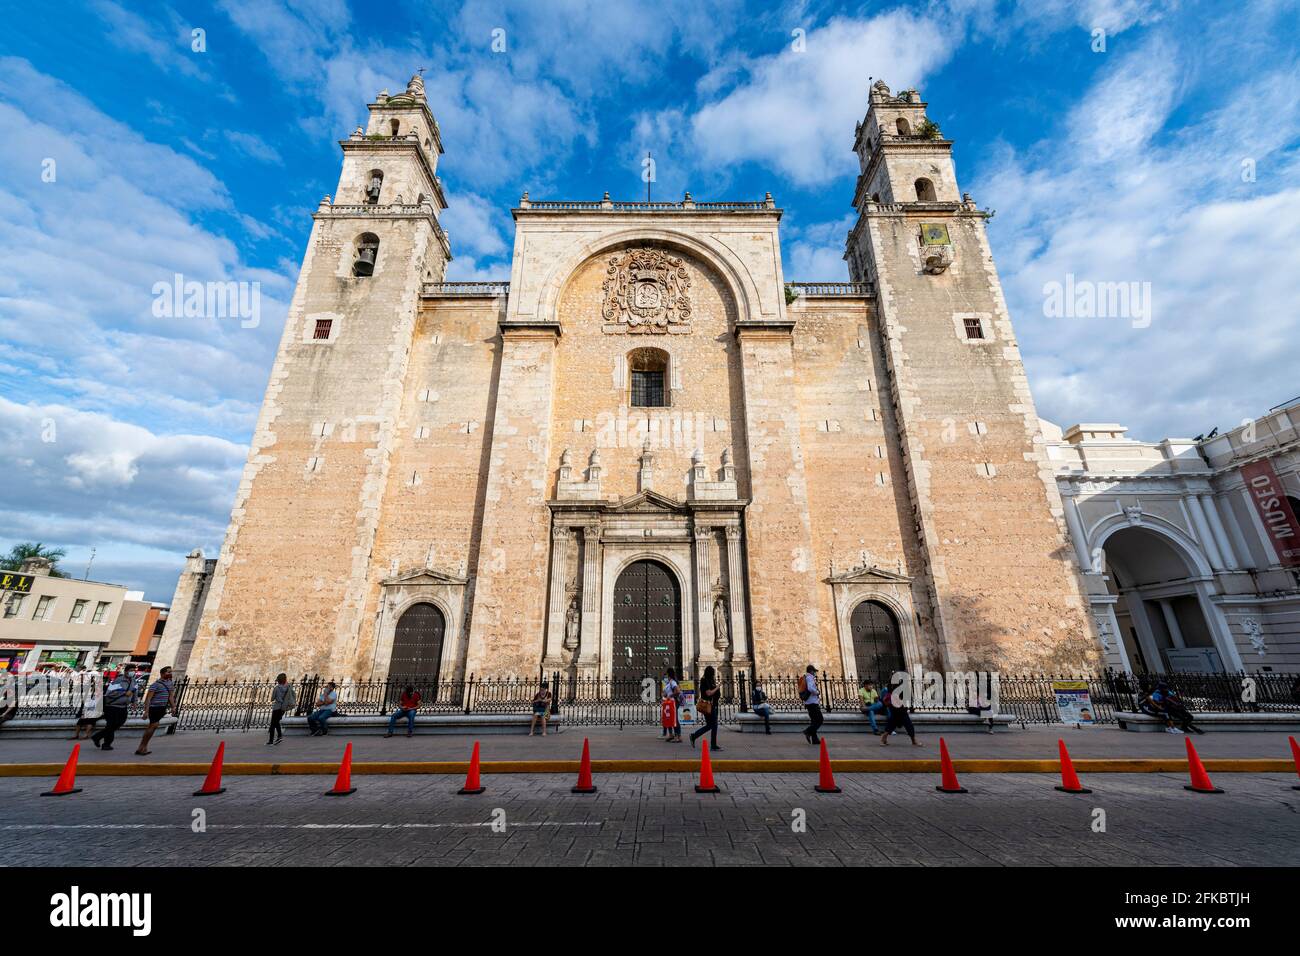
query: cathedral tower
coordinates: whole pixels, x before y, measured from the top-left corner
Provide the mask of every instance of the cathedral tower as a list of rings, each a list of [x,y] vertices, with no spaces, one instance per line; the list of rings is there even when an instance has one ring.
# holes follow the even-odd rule
[[[926,105],[914,89],[894,96],[883,82],[876,82],[854,146],[862,168],[853,200],[860,217],[848,237],[846,255],[852,280],[875,284],[881,348],[887,366],[913,519],[939,645],[937,665],[947,668],[983,667],[1063,673],[1096,666],[1098,649],[1077,563],[1067,537],[1060,498],[1046,458],[1042,434],[986,234],[987,215],[958,190],[949,142],[926,116]]]
[[[446,203],[436,170],[441,148],[438,126],[426,102],[422,78],[417,74],[400,95],[381,92],[369,107],[369,122],[341,143],[344,163],[334,198],[326,196],[313,215],[312,230],[191,660],[175,659],[176,667],[212,676],[237,676],[255,666],[260,676],[268,665],[338,674],[352,671],[361,635],[372,551],[378,528],[423,282],[442,280],[451,250],[438,218]]]

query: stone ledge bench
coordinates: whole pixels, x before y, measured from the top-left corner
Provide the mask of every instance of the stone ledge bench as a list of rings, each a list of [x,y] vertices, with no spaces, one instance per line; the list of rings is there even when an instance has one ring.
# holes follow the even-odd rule
[[[1261,712],[1257,713],[1204,713],[1192,712],[1192,723],[1207,731],[1231,731],[1244,732],[1253,731],[1294,733],[1300,731],[1300,713]],[[1119,728],[1132,732],[1162,732],[1165,726],[1164,721],[1143,713],[1117,711],[1114,715]]]
[[[0,725],[0,737],[29,738],[70,738],[76,733],[77,717],[25,718],[20,715],[11,719]],[[116,735],[141,735],[149,722],[143,718],[130,718],[116,731]],[[157,734],[168,733],[177,722],[177,717],[166,715],[161,722]],[[104,730],[106,724],[102,719],[95,724],[94,731]]]
[[[531,713],[498,715],[477,714],[417,714],[414,734],[527,734],[532,718]],[[330,734],[381,735],[387,732],[389,717],[372,714],[349,714],[345,712],[329,719],[327,727]],[[308,717],[283,717],[282,726],[286,733],[293,731],[308,732]],[[562,732],[563,713],[548,717],[547,733]],[[406,718],[399,718],[394,731],[394,735],[405,735],[407,727]],[[265,725],[258,725],[255,729],[265,732]],[[540,722],[536,733],[541,732]]]
[[[989,732],[989,717],[981,717],[966,713],[946,713],[912,712],[911,719],[918,732]],[[849,732],[871,734],[870,722],[866,716],[856,711],[851,713],[843,712],[825,713],[820,733]],[[775,711],[770,718],[772,732],[799,732],[809,724],[807,712]],[[735,727],[740,732],[764,732],[764,719],[751,711],[736,714]],[[991,718],[993,731],[1007,731],[1017,720],[1012,714],[999,714]],[[878,726],[883,730],[886,719],[884,714],[876,714]]]

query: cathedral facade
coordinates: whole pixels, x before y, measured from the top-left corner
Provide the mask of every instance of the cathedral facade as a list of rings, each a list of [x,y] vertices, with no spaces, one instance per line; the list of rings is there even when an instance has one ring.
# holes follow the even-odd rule
[[[342,142],[343,167],[336,193],[320,203],[223,546],[209,577],[199,620],[158,654],[195,677],[261,677],[281,670],[347,677],[568,674],[619,680],[708,665],[788,674],[810,663],[834,674],[873,674],[903,666],[1064,673],[1097,668],[1103,654],[985,231],[987,215],[958,190],[950,149],[914,90],[896,95],[877,82],[853,144],[862,169],[852,201],[859,217],[845,244],[851,283],[798,285],[783,276],[778,208],[770,196],[755,202],[646,202],[519,200],[509,283],[444,282],[452,247],[441,227],[440,133],[417,75],[404,92],[369,104],[369,123]]]

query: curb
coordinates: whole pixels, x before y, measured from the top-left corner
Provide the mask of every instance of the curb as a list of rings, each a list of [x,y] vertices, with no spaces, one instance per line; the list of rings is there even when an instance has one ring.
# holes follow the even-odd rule
[[[197,763],[83,763],[76,769],[79,776],[203,776],[209,771],[209,762]],[[1125,758],[1074,759],[1074,768],[1081,773],[1187,773],[1186,759]],[[352,763],[353,775],[444,774],[466,774],[469,764],[465,761],[396,761]],[[310,775],[336,774],[339,762],[294,762],[290,763],[225,763],[224,774],[233,776]],[[697,760],[650,759],[592,760],[592,771],[598,773],[695,773],[700,766]],[[1059,773],[1060,765],[1057,760],[1015,759],[954,759],[955,770],[967,773]],[[939,760],[844,759],[832,761],[836,773],[938,773],[940,768]],[[712,761],[716,773],[817,773],[820,767],[816,759],[762,760],[726,759]],[[1267,758],[1212,758],[1202,760],[1207,771],[1223,773],[1296,773],[1292,760]],[[481,772],[491,774],[537,773],[542,774],[577,774],[579,760],[523,761],[482,761]],[[0,777],[54,777],[64,768],[62,763],[0,763]]]

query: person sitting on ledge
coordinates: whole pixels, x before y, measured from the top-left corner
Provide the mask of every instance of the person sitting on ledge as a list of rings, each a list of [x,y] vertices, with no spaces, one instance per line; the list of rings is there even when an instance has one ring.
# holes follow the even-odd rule
[[[321,691],[316,702],[317,709],[309,715],[308,720],[311,736],[319,736],[328,735],[327,722],[335,713],[338,699],[337,686],[334,681],[329,681]]]
[[[393,737],[397,720],[405,716],[407,722],[407,736],[412,737],[414,732],[416,715],[421,703],[421,694],[409,683],[404,689],[399,699],[399,706],[394,710],[389,719],[388,728],[385,737]]]
[[[753,712],[763,718],[766,735],[771,733],[770,719],[772,712],[772,706],[768,702],[767,695],[756,678],[751,694],[751,708]]]

